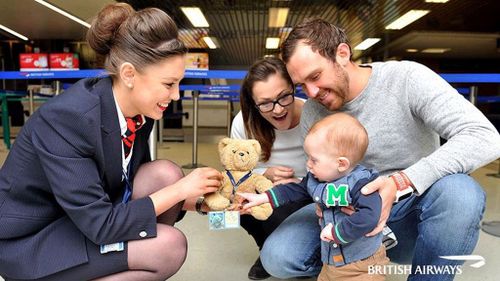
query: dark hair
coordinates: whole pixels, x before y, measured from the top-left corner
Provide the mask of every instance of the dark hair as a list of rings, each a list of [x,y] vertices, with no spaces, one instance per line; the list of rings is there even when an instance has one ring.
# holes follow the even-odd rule
[[[156,63],[161,60],[172,56],[185,54],[188,50],[185,46],[178,38],[178,30],[176,25],[172,19],[166,13],[159,9],[155,8],[147,8],[137,12],[129,5],[125,3],[117,3],[107,5],[101,10],[93,21],[91,26],[87,33],[87,40],[91,48],[101,55],[105,56],[105,68],[112,77],[116,75],[122,63],[126,62],[130,62],[139,72],[147,66]]]
[[[263,81],[267,81],[270,76],[274,74],[278,74],[281,77],[293,88],[293,83],[288,73],[284,64],[279,58],[269,57],[257,61],[252,65],[243,81],[240,93],[240,102],[246,133],[249,138],[254,138],[260,143],[262,150],[262,161],[267,162],[271,155],[271,151],[275,138],[274,127],[264,118],[256,107],[253,97],[253,88],[256,82]]]
[[[349,47],[350,51],[351,49],[347,36],[344,30],[322,19],[308,19],[294,27],[281,46],[281,56],[284,62],[288,63],[299,41],[304,40],[306,44],[310,46],[313,51],[317,51],[324,57],[329,59],[334,63],[336,60],[336,56],[337,48],[340,43],[346,43]],[[350,59],[352,60],[352,50]]]

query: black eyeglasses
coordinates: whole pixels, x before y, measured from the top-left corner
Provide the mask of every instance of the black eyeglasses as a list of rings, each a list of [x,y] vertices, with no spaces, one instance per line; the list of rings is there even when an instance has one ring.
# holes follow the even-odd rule
[[[265,113],[270,112],[274,110],[276,104],[278,104],[283,107],[290,105],[294,100],[294,93],[291,93],[284,95],[277,99],[277,100],[266,102],[259,104],[255,105],[261,113]]]

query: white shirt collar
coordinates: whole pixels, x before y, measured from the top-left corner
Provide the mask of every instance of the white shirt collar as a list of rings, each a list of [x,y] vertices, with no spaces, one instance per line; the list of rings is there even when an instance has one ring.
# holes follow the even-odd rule
[[[120,108],[115,97],[114,96],[114,100],[117,111],[118,116],[119,120],[121,135],[124,135],[127,130],[127,123],[125,117]],[[142,124],[143,126],[146,122],[144,115],[140,115],[142,116]]]
[[[114,100],[117,111],[120,127],[121,135],[124,135],[127,129],[127,124],[125,118],[125,117],[122,112],[117,102],[116,98],[114,98]]]

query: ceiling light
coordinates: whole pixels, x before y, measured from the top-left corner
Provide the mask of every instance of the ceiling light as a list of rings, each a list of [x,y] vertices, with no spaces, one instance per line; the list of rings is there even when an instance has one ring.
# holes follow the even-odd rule
[[[216,49],[217,47],[217,43],[216,45],[217,40],[216,39],[211,37],[206,36],[204,37],[203,38],[203,39],[210,49]]]
[[[25,36],[5,26],[0,24],[0,29],[1,29],[11,34],[16,36],[21,39],[27,41],[30,39]]]
[[[430,3],[445,3],[449,1],[450,0],[425,0],[425,2]]]
[[[271,27],[281,27],[285,26],[286,21],[288,13],[289,13],[289,8],[269,8],[269,17],[268,26]]]
[[[411,53],[417,53],[418,51],[418,49],[413,48],[410,48],[406,49],[406,52]]]
[[[411,10],[385,27],[385,29],[388,29],[399,30],[403,28],[413,22],[417,20],[425,15],[431,11],[429,10]]]
[[[440,54],[447,52],[451,50],[450,48],[428,48],[421,51],[423,53]]]
[[[269,37],[267,38],[266,39],[266,49],[278,49],[280,40],[280,38],[276,37]]]
[[[74,21],[75,21],[88,28],[90,28],[91,25],[85,21],[77,17],[72,15],[65,11],[43,0],[33,0],[36,2],[47,7],[47,8],[51,9],[56,12]]]
[[[209,27],[209,24],[206,19],[200,8],[196,7],[180,7],[180,8],[195,28],[196,27]]]
[[[379,38],[368,38],[366,39],[356,46],[355,45],[354,50],[365,50],[369,48],[377,43],[382,39]]]

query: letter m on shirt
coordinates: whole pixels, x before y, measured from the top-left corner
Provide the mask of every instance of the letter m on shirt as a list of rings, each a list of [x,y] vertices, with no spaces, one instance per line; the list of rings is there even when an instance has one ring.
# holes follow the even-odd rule
[[[344,184],[340,184],[337,188],[336,184],[330,183],[326,186],[327,191],[326,206],[330,207],[337,206],[348,206],[347,194],[348,190],[348,185]]]

